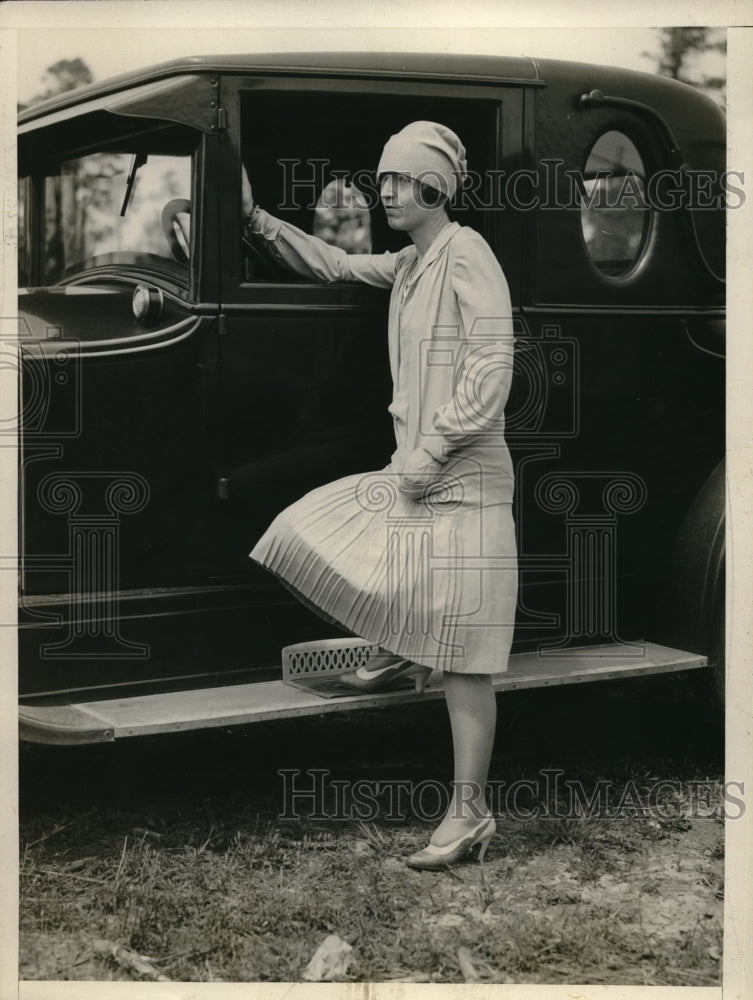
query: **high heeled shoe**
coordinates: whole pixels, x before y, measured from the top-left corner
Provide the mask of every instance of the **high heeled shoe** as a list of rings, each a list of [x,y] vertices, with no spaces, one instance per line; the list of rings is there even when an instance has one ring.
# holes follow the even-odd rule
[[[338,677],[338,681],[344,685],[362,693],[371,693],[385,690],[394,682],[408,676],[414,676],[416,693],[422,693],[428,679],[432,672],[431,668],[404,659],[400,659],[393,663],[380,668],[370,669],[363,666],[354,671],[345,673]]]
[[[482,863],[489,844],[496,831],[496,824],[492,815],[482,819],[476,829],[466,833],[457,839],[444,846],[438,846],[430,842],[424,849],[409,856],[406,860],[406,864],[413,868],[423,870],[441,870],[457,863],[471,853],[475,847],[479,846],[478,859]]]

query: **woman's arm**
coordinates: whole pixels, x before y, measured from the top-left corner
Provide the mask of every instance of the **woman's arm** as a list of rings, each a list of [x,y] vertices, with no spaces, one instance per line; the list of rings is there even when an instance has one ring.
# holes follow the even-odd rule
[[[323,282],[346,281],[360,281],[380,287],[391,287],[394,283],[398,255],[393,253],[373,254],[348,254],[343,250],[328,243],[272,216],[254,204],[251,186],[245,168],[242,171],[242,203],[246,231],[265,239],[268,252],[297,273],[314,280]]]
[[[351,254],[274,217],[257,207],[250,217],[248,231],[263,238],[267,244],[267,250],[295,272],[313,280],[325,282],[346,281],[361,281],[375,286],[388,288],[394,284],[397,261],[397,254],[387,252],[382,254]]]

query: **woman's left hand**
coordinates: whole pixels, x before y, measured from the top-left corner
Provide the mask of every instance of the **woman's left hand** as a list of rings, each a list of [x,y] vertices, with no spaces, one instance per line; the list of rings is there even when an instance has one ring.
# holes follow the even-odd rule
[[[405,495],[412,497],[419,497],[439,481],[443,465],[423,448],[419,447],[410,454],[404,464],[399,479],[399,489]]]

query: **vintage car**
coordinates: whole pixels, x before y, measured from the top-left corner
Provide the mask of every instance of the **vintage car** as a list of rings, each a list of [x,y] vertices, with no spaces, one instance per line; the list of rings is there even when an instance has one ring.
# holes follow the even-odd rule
[[[448,124],[466,143],[471,174],[452,205],[452,217],[482,233],[500,260],[510,285],[516,332],[515,373],[505,421],[516,470],[515,514],[519,548],[519,602],[510,670],[494,678],[497,690],[702,669],[724,691],[724,211],[741,200],[740,178],[725,171],[725,120],[714,103],[688,86],[661,77],[600,66],[524,58],[370,54],[268,55],[185,58],[63,94],[21,113],[19,135],[20,570],[19,675],[21,737],[39,743],[77,743],[405,702],[418,696],[407,690],[325,699],[308,680],[356,662],[361,645],[335,632],[247,557],[273,515],[310,489],[344,475],[385,467],[393,448],[386,336],[387,291],[350,283],[314,284],[288,271],[243,232],[240,183],[245,168],[257,201],[271,213],[356,252],[398,249],[404,237],[387,228],[373,174],[385,140],[417,118]],[[430,684],[423,698],[442,697],[441,684]],[[489,574],[481,553],[473,571]],[[338,184],[351,195],[337,205]],[[450,350],[433,363],[453,363]]]

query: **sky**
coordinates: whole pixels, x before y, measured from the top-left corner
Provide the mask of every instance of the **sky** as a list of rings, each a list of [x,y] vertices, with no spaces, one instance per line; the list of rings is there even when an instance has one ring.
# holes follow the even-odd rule
[[[91,28],[83,31],[60,29],[20,32],[18,48],[19,68],[19,100],[27,99],[40,90],[40,78],[47,67],[59,59],[81,56],[98,80],[129,70],[184,55],[240,52],[363,49],[367,50],[472,52],[480,54],[525,55],[605,63],[652,71],[656,68],[655,60],[642,56],[643,51],[658,51],[657,29],[609,30],[478,30],[423,32],[417,33],[385,29],[333,32],[327,29],[239,29],[182,30],[178,32],[162,29],[147,30],[130,27],[116,31]]]

